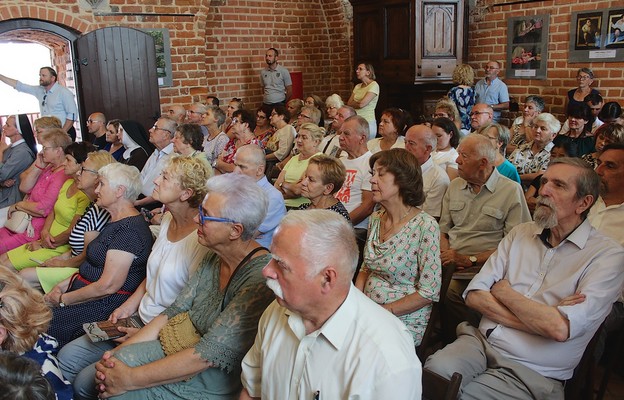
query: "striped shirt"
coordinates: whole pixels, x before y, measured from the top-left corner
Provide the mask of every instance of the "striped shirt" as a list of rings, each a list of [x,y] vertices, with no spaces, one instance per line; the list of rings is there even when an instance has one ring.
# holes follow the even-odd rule
[[[110,219],[110,214],[104,209],[99,207],[96,203],[92,202],[87,208],[84,214],[75,225],[70,234],[69,239],[69,243],[71,247],[72,256],[76,256],[82,253],[84,249],[84,238],[86,232],[95,231],[101,231],[103,227],[107,224]]]

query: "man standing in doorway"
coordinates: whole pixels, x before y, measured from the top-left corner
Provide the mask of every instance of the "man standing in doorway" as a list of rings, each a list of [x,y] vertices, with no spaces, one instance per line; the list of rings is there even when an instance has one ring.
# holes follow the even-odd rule
[[[507,85],[501,80],[498,77],[500,69],[500,64],[495,61],[489,61],[484,68],[485,72],[485,77],[475,84],[476,99],[476,103],[484,103],[491,106],[494,111],[493,119],[496,123],[499,120],[502,110],[507,110],[509,107],[509,97]]]
[[[292,83],[289,71],[278,63],[278,59],[279,53],[277,49],[273,48],[269,48],[266,52],[265,59],[267,66],[260,73],[260,77],[263,93],[263,103],[269,105],[279,104],[284,105],[291,98],[292,92]]]
[[[58,84],[56,71],[50,67],[41,67],[39,74],[39,86],[27,85],[19,81],[0,74],[0,80],[20,92],[31,94],[38,99],[41,116],[55,116],[62,122],[63,128],[71,137],[75,142],[76,136],[76,132],[73,126],[78,117],[78,110],[72,92],[65,87]]]

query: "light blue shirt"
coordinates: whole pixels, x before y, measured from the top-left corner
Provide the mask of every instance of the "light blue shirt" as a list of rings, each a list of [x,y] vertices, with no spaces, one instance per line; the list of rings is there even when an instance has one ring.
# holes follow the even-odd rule
[[[494,105],[510,101],[507,85],[501,79],[495,78],[489,86],[484,78],[475,84],[476,99],[476,103],[484,103],[490,105]],[[494,111],[493,119],[496,121],[500,118],[501,112],[499,111]]]
[[[48,92],[43,86],[26,85],[18,81],[16,85],[16,90],[20,92],[31,94],[37,98],[39,104],[41,116],[54,116],[58,118],[63,126],[66,120],[76,121],[78,117],[78,112],[74,97],[71,91],[56,82]]]
[[[267,214],[264,220],[258,229],[259,234],[256,240],[258,243],[267,248],[270,248],[274,231],[286,213],[284,199],[281,193],[263,176],[257,183],[260,187],[267,195],[269,201]]]

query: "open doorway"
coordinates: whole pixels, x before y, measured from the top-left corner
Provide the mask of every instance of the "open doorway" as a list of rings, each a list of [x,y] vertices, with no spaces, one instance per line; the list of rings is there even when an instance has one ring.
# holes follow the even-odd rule
[[[59,83],[67,88],[75,95],[78,106],[76,82],[74,77],[72,47],[70,39],[75,36],[65,37],[57,33],[34,28],[15,26],[16,29],[10,29],[10,23],[15,21],[5,21],[0,29],[0,50],[5,60],[12,60],[0,67],[0,73],[25,83],[34,85],[38,84],[38,77],[39,69],[43,66],[51,66],[57,71]],[[31,122],[39,117],[39,106],[36,99],[31,95],[20,93],[5,85],[0,85],[0,118],[4,121],[6,115],[15,114],[27,114]],[[81,138],[79,115],[74,125],[77,133],[77,138]]]

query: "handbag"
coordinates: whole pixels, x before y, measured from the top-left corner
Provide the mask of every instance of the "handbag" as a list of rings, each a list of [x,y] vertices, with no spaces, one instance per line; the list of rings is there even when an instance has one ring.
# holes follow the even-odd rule
[[[168,356],[191,347],[198,343],[201,337],[197,330],[190,319],[188,312],[183,312],[169,319],[166,325],[160,330],[159,339],[164,353]]]
[[[21,234],[26,232],[27,236],[31,238],[34,237],[34,229],[32,225],[32,216],[27,213],[23,211],[14,211],[11,215],[7,220],[5,224],[5,228],[12,232],[16,234]]]

